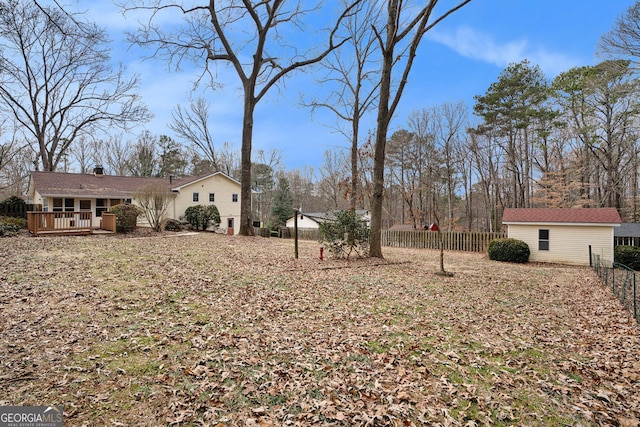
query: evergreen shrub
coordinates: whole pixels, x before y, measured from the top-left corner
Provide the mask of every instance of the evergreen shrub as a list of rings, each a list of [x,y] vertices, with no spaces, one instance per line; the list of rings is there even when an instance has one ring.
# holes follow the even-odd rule
[[[625,245],[621,245],[614,248],[614,261],[617,263],[622,264],[636,271],[640,270],[640,247],[629,246]]]
[[[118,204],[110,208],[110,213],[113,213],[116,217],[116,230],[119,232],[129,232],[135,229],[137,225],[137,218],[143,213],[141,209],[135,205],[131,204]]]
[[[319,228],[321,236],[320,240],[332,255],[337,258],[349,257],[354,251],[358,256],[365,257],[369,255],[369,245],[370,229],[366,223],[351,210],[335,211],[335,219],[326,221],[320,224]]]
[[[12,236],[18,233],[22,229],[27,228],[27,222],[25,219],[5,216],[1,216],[0,219],[0,237]]]
[[[189,206],[185,211],[184,220],[190,224],[195,230],[205,230],[212,225],[215,228],[219,226],[220,222],[220,215],[216,205],[210,205],[206,206],[202,205]]]
[[[488,250],[489,259],[499,261],[518,263],[527,263],[530,255],[530,250],[528,246],[525,242],[511,238],[503,238],[501,239],[494,239],[489,243]]]

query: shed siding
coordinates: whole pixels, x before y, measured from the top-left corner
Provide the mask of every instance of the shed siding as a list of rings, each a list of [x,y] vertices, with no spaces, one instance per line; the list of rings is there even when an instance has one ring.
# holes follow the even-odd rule
[[[300,229],[304,228],[305,229],[318,229],[320,225],[316,221],[309,218],[308,216],[304,215],[302,219],[300,219],[300,215],[298,215],[298,228]],[[293,228],[295,224],[293,217],[286,221],[286,227]]]
[[[221,219],[220,228],[226,228],[228,218],[234,218],[234,233],[238,234],[240,226],[240,199],[241,187],[238,183],[231,180],[221,174],[210,176],[205,179],[186,185],[180,188],[173,207],[172,217],[178,219],[183,216],[187,208],[191,206],[202,205],[206,206],[211,205],[215,205],[218,209]],[[194,203],[193,198],[193,192],[199,193],[199,201]],[[209,202],[209,193],[215,193],[215,202]],[[237,194],[237,202],[232,201],[232,194]]]
[[[589,246],[591,246],[593,254],[600,255],[603,259],[613,261],[613,226],[601,226],[551,225],[545,224],[531,225],[508,224],[508,237],[524,241],[530,247],[530,262],[549,262],[579,265],[589,265]],[[549,230],[549,251],[538,251],[538,232],[541,228]]]

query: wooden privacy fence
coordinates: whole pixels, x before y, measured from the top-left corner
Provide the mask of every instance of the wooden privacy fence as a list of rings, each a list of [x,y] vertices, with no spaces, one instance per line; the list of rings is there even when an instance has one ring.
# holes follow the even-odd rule
[[[27,219],[27,212],[32,211],[38,211],[42,209],[42,205],[36,204],[12,203],[0,203],[0,216],[18,217],[19,218]]]
[[[412,230],[397,231],[383,230],[381,237],[383,246],[412,248],[439,249],[439,240],[441,236],[445,250],[476,252],[486,252],[490,241],[494,239],[507,237],[506,232],[443,232],[439,233],[434,231]],[[298,235],[299,239],[306,240],[319,240],[321,236],[318,229],[298,229]],[[290,228],[291,236],[294,237],[294,229]]]
[[[383,246],[432,249],[440,249],[440,238],[442,240],[444,250],[475,252],[486,252],[490,241],[499,238],[506,238],[507,234],[503,232],[440,232],[416,230],[402,231],[383,230],[381,238]]]

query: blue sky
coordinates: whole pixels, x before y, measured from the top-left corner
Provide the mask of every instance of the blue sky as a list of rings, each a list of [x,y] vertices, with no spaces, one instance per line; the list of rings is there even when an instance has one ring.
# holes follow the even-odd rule
[[[474,96],[483,94],[508,64],[528,59],[533,65],[539,65],[549,79],[575,66],[592,65],[602,60],[596,56],[596,45],[601,35],[610,30],[616,18],[635,2],[630,0],[473,0],[469,4],[433,29],[423,41],[400,106],[391,125],[390,133],[406,124],[410,112],[448,102],[464,101],[471,110]],[[117,7],[107,1],[79,0],[79,10],[87,10],[89,19],[108,29],[112,39],[112,59],[122,62],[127,69],[140,75],[140,93],[155,118],[143,127],[158,135],[164,134],[175,137],[167,125],[171,119],[171,111],[178,103],[188,107],[189,96],[202,96],[211,103],[211,126],[217,144],[228,142],[240,148],[242,102],[238,81],[230,70],[218,68],[220,79],[226,82],[224,89],[214,92],[204,87],[193,92],[194,70],[173,71],[161,60],[142,60],[140,49],[131,49],[125,41],[124,31],[133,29],[137,26],[134,17],[124,18]],[[309,110],[299,106],[301,88],[310,93],[321,93],[322,86],[314,83],[313,75],[298,74],[281,90],[262,100],[256,112],[254,130],[254,151],[280,149],[286,169],[302,169],[306,166],[320,167],[325,150],[345,150],[349,143],[331,128],[335,121],[331,113],[311,114]],[[365,129],[375,129],[371,120],[365,123]]]

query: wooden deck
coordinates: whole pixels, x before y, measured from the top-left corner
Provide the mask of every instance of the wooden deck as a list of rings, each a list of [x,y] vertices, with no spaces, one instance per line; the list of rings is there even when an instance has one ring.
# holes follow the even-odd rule
[[[42,236],[46,235],[50,236],[61,235],[86,235],[94,233],[93,224],[92,212],[33,212],[27,212],[28,229],[33,236]],[[109,214],[113,216],[102,222],[107,224],[108,229],[102,232],[115,232],[115,215]]]

